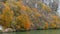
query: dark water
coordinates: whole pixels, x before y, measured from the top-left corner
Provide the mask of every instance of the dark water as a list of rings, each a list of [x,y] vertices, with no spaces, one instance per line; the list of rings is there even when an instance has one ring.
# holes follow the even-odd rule
[[[32,31],[22,32],[17,32],[5,33],[0,33],[1,34],[60,34],[60,29],[55,29],[57,30],[36,30]]]

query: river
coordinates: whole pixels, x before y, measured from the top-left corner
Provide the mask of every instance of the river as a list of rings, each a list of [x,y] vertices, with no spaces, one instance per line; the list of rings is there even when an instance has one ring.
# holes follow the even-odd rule
[[[60,33],[60,29],[52,29],[48,30],[35,30],[24,32],[16,32],[4,33],[0,33],[1,34],[59,34]]]

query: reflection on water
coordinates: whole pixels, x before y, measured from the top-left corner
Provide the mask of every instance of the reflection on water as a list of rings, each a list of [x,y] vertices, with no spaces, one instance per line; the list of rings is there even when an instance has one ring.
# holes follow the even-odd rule
[[[1,34],[17,34],[15,33],[0,33]]]
[[[32,31],[22,32],[17,32],[5,33],[0,33],[1,34],[59,34],[60,32],[60,30],[58,29],[54,30],[36,30]]]

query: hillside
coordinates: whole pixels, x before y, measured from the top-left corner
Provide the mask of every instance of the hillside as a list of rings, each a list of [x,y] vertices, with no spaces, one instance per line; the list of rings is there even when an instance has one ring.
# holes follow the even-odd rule
[[[45,3],[40,0],[35,1],[33,0],[1,0],[0,3],[0,25],[2,25],[4,29],[9,28],[16,29],[17,30],[26,29],[24,30],[37,29],[43,29],[56,28],[60,28],[59,25],[60,27],[60,19],[58,15],[56,14],[57,10],[58,5],[57,7],[58,4],[55,2],[54,2],[50,5],[46,5]],[[52,6],[54,7],[51,7]]]

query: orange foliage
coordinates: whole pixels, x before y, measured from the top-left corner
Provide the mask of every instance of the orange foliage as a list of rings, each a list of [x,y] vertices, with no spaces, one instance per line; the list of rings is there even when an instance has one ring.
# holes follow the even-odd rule
[[[48,29],[49,25],[47,22],[46,22],[44,26],[44,29]]]
[[[36,16],[38,17],[41,16],[41,15],[36,8],[33,8],[33,12],[34,11]]]
[[[10,27],[10,26],[15,17],[16,21],[15,20],[16,24],[15,25],[17,26],[17,29],[20,29],[21,27],[24,27],[26,30],[29,30],[31,27],[32,24],[34,26],[33,22],[40,23],[40,16],[42,21],[43,21],[45,17],[48,17],[49,18],[50,16],[48,17],[48,15],[47,16],[46,15],[44,15],[44,11],[48,11],[48,12],[51,12],[52,11],[51,8],[43,3],[39,3],[39,5],[41,5],[41,10],[43,11],[41,14],[39,13],[37,8],[31,8],[31,7],[29,7],[27,4],[26,6],[23,4],[22,0],[16,2],[8,3],[8,1],[5,4],[3,2],[4,6],[6,7],[3,9],[3,11],[2,11],[2,15],[0,15],[1,17],[0,17],[2,20],[0,21],[0,24],[2,24],[4,26],[4,28]],[[58,22],[59,24],[60,20],[58,20],[58,16],[54,15],[54,16],[51,16],[52,19],[55,19],[51,21],[52,23],[50,24],[51,27],[54,27],[54,28],[56,27],[56,23]],[[43,24],[46,24],[44,25],[44,28],[48,29],[49,24],[47,22]],[[18,16],[15,15],[15,13],[17,14]],[[11,10],[12,7],[13,9]],[[32,18],[30,19],[30,17]],[[15,13],[12,12],[15,12]],[[12,5],[10,6],[10,5]],[[14,8],[16,8],[14,9]],[[20,10],[20,9],[22,9]],[[20,14],[20,13],[22,13]],[[42,18],[42,17],[44,17]],[[31,20],[33,20],[31,21]],[[55,22],[57,22],[55,23]],[[14,0],[13,0],[14,1]],[[38,3],[37,4],[38,4]],[[16,10],[15,9],[16,9]],[[42,13],[43,13],[43,14]],[[42,23],[42,22],[41,22]]]
[[[58,16],[54,15],[55,16],[51,16],[52,18],[56,20],[57,18],[58,20]]]
[[[21,10],[27,11],[26,10],[26,6],[21,6]]]
[[[22,25],[18,24],[21,26],[22,26],[27,30],[29,30],[31,25],[30,23],[31,23],[29,18],[28,15],[24,14],[22,14],[16,18],[18,19],[16,20],[22,21],[20,22],[21,24]]]
[[[56,24],[52,23],[49,25],[53,28],[56,28]]]
[[[13,10],[12,12],[8,6],[4,4],[5,6],[4,10],[3,8],[2,18],[1,19],[5,21],[3,24],[4,27],[9,27],[11,22],[12,22],[13,18]]]

